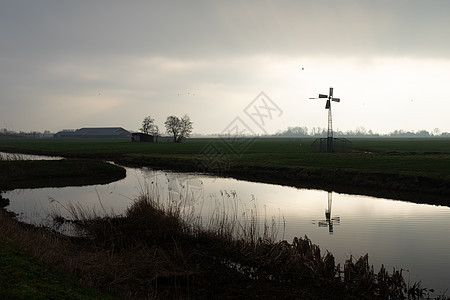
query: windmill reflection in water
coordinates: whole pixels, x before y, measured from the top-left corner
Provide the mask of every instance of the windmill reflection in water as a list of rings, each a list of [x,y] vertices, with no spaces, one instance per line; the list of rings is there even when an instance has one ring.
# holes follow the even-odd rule
[[[333,234],[334,226],[335,225],[339,225],[340,223],[340,217],[331,217],[332,205],[332,192],[328,192],[328,204],[326,209],[325,210],[325,215],[326,219],[324,220],[318,220],[317,223],[319,227],[328,227],[329,234]]]

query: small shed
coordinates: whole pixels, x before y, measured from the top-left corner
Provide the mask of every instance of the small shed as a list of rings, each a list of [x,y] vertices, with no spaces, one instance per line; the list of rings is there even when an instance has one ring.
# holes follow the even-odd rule
[[[147,134],[143,133],[132,133],[132,134],[131,138],[132,142],[153,142],[155,141],[155,137],[152,135]]]

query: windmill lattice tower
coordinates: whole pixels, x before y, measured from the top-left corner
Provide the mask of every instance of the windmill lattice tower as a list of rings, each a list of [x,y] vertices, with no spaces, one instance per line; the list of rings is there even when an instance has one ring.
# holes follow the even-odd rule
[[[329,90],[329,95],[319,94],[318,98],[309,98],[312,99],[322,99],[326,98],[327,99],[325,109],[328,109],[328,121],[327,140],[327,152],[334,152],[333,141],[332,117],[331,106],[331,101],[340,102],[340,98],[334,98],[333,95],[333,89],[331,86]]]

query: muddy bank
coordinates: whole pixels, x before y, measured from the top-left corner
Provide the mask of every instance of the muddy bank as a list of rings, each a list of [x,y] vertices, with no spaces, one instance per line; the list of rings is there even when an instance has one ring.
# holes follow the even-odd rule
[[[169,158],[161,157],[132,157],[125,156],[113,160],[119,164],[132,167],[148,166],[152,168],[187,172],[201,172],[226,177],[232,177],[238,179],[259,182],[292,186],[300,188],[309,188],[320,189],[342,193],[363,195],[437,205],[450,206],[450,181],[446,178],[438,178],[398,173],[374,172],[363,170],[333,169],[306,167],[280,167],[229,165],[225,168],[206,168],[202,162],[195,159],[181,159],[174,157]]]

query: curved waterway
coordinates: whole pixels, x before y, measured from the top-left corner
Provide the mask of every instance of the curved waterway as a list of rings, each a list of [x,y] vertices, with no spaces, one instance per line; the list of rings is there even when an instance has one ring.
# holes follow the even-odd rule
[[[162,201],[182,201],[183,209],[191,214],[201,218],[203,224],[207,224],[212,215],[220,215],[224,213],[240,220],[254,216],[256,210],[260,224],[266,222],[271,228],[273,223],[278,234],[277,239],[283,239],[291,242],[295,236],[307,236],[324,251],[329,250],[341,264],[351,256],[358,258],[369,252],[369,262],[378,271],[383,263],[389,272],[394,268],[403,270],[404,278],[411,283],[421,281],[423,287],[434,288],[437,294],[443,294],[450,286],[450,237],[448,233],[450,226],[450,208],[446,207],[411,203],[394,200],[334,193],[318,190],[299,189],[290,187],[223,178],[211,177],[207,175],[158,171],[146,168],[127,168],[127,175],[125,179],[109,184],[78,187],[32,189],[8,191],[3,196],[11,200],[6,209],[16,213],[21,221],[33,224],[48,226],[52,224],[52,216],[54,212],[70,219],[70,206],[82,207],[84,211],[93,212],[99,215],[110,214],[122,214],[132,203],[136,196],[145,191]]]

